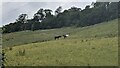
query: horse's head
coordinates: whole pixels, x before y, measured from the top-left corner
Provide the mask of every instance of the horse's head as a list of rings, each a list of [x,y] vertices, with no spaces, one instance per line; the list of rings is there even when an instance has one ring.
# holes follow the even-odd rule
[[[66,34],[67,37],[70,35]]]

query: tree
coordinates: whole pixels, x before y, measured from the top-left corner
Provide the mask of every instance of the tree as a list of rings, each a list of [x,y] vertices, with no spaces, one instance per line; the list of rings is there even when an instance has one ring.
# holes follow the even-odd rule
[[[62,9],[62,6],[59,6],[55,11],[55,15],[59,15],[57,14],[61,13]]]
[[[46,18],[52,15],[52,10],[48,9],[45,9],[44,12],[45,12],[45,16]]]
[[[74,7],[72,7],[69,9],[67,10],[72,11],[81,11],[81,8],[79,8],[72,6]]]
[[[90,5],[88,5],[84,8],[87,9],[91,8],[90,7]]]
[[[20,15],[19,16],[17,20],[16,18],[16,22],[26,23],[27,21],[28,15],[26,14],[22,14]]]
[[[88,26],[100,23],[106,21],[112,20],[118,18],[119,15],[120,17],[120,9],[119,9],[120,5],[116,2],[98,2],[94,3],[94,2],[90,5],[86,5],[85,9],[81,10],[81,8],[75,7],[74,6],[69,9],[65,10],[62,13],[62,8],[60,5],[55,11],[56,16],[52,14],[52,10],[50,9],[42,9],[42,8],[37,11],[37,13],[35,13],[33,19],[29,19],[28,21],[27,16],[27,14],[21,14],[15,22],[9,24],[2,27],[4,33],[8,33],[13,32],[25,30],[31,30],[35,31],[33,30],[45,29],[58,28],[65,27],[76,26],[81,27]],[[27,22],[27,23],[25,22],[26,20]],[[92,6],[94,7],[91,7]],[[118,12],[119,10],[119,13]]]
[[[33,20],[38,22],[43,20],[45,18],[45,14],[43,9],[42,8],[38,10],[37,13],[34,14]]]

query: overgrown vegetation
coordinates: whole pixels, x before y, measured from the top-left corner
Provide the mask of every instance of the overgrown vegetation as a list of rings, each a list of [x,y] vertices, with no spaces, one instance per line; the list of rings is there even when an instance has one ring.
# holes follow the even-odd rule
[[[90,4],[92,5],[88,5],[82,10],[81,8],[75,7],[71,7],[70,9],[66,10],[65,9],[62,13],[62,6],[58,7],[55,12],[55,15],[52,14],[52,10],[50,9],[46,9],[40,8],[37,13],[35,13],[32,19],[27,19],[27,14],[21,14],[18,18],[14,23],[11,23],[7,25],[3,26],[3,33],[9,33],[19,31],[27,30],[31,30],[35,31],[33,30],[45,29],[49,29],[65,27],[72,26],[82,27],[96,24],[106,21],[112,20],[118,18],[118,12],[120,9],[119,7],[118,9],[118,6],[120,2],[98,2],[94,3]]]

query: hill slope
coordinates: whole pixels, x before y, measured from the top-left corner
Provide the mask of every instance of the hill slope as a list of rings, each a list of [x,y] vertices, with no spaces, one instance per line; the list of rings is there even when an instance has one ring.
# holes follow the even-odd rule
[[[22,39],[26,41],[26,36],[34,35],[36,37],[44,37],[48,35],[52,37],[51,35],[54,35],[54,33],[59,33],[63,34],[66,33],[70,33],[70,37],[69,37],[66,39],[61,38],[60,40],[53,40],[45,42],[38,42],[34,43],[26,44],[19,46],[12,47],[12,49],[5,49],[7,60],[7,61],[6,65],[9,66],[32,66],[40,66],[38,65],[47,66],[54,66],[58,65],[65,66],[65,65],[74,66],[74,65],[87,66],[88,64],[92,66],[117,66],[118,64],[118,51],[117,32],[118,34],[117,25],[117,19],[112,21],[111,21],[95,25],[82,28],[64,28],[51,30],[41,31],[29,32],[31,31],[26,32],[22,32],[14,33],[6,35],[5,37],[12,37],[9,35],[16,35],[16,36],[20,34]],[[44,34],[45,32],[45,35],[41,35],[43,31]],[[23,33],[21,34],[19,33]],[[15,41],[14,43],[16,43]],[[39,36],[40,35],[42,36]]]
[[[35,31],[28,31],[16,32],[7,34],[3,34],[3,45],[4,47],[9,46],[14,46],[24,44],[32,43],[41,42],[45,40],[54,40],[54,36],[56,35],[60,35],[64,34],[69,33],[71,34],[70,38],[74,38],[78,37],[82,38],[80,37],[96,37],[94,36],[98,37],[102,37],[107,36],[105,37],[110,36],[116,36],[118,32],[118,28],[116,27],[118,27],[117,23],[118,25],[118,20],[117,19],[107,22],[102,23],[91,26],[80,28],[71,27],[58,29],[41,30]]]

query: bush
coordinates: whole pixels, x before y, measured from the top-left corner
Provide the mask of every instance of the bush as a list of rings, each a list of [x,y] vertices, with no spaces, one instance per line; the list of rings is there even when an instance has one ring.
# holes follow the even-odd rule
[[[17,56],[25,56],[26,51],[24,50],[26,49],[20,49],[19,51],[18,49]]]

